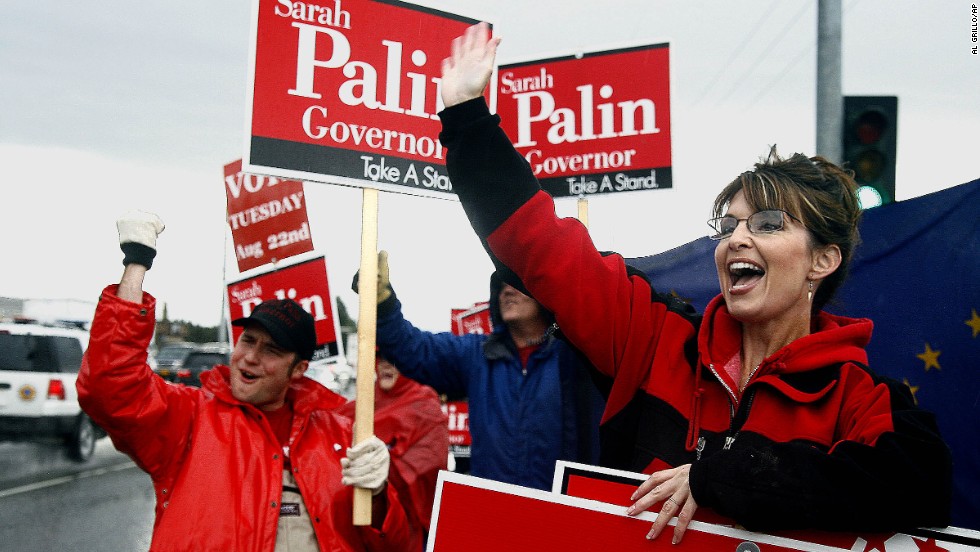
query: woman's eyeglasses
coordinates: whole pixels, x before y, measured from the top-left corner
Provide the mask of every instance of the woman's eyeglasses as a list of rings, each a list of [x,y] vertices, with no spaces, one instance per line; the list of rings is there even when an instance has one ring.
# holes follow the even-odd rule
[[[715,232],[708,237],[714,240],[720,240],[728,238],[732,235],[740,222],[745,221],[750,232],[754,234],[770,234],[784,229],[785,223],[783,214],[803,224],[798,218],[783,210],[770,209],[759,211],[744,219],[740,219],[730,215],[710,219],[706,222]]]

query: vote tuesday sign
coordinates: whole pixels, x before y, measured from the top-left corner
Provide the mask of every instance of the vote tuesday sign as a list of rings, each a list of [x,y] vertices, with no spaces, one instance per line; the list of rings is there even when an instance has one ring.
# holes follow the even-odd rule
[[[243,272],[271,262],[276,262],[314,250],[309,224],[303,182],[249,174],[241,172],[242,161],[238,160],[224,166],[224,176],[227,204],[227,221],[232,234],[234,249],[239,271]]]
[[[544,189],[554,197],[586,197],[590,195],[672,188],[669,59],[669,44],[662,43],[499,65],[497,91],[497,112],[501,116],[503,128],[520,154],[524,156]]]
[[[446,150],[437,138],[442,126],[437,115],[443,108],[441,97],[441,61],[450,54],[451,42],[477,20],[395,0],[325,0],[316,3],[285,0],[253,0],[252,28],[247,91],[247,131],[243,169],[250,173],[443,197],[453,192],[445,166]]]

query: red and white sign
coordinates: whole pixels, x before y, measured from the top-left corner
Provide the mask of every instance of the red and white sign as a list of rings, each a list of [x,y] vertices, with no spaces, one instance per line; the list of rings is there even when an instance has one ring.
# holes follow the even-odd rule
[[[477,20],[399,1],[367,0],[328,0],[319,4],[284,0],[253,0],[252,48],[249,62],[248,127],[244,168],[248,172],[418,194],[442,196],[453,191],[445,167],[445,149],[437,138],[441,127],[437,114],[441,109],[441,61],[450,54],[451,42]]]
[[[479,302],[468,308],[451,310],[451,330],[455,335],[478,334],[489,335],[492,331],[492,322],[490,317],[489,302]]]
[[[615,504],[625,508],[632,504],[630,497],[637,487],[647,479],[649,475],[566,461],[557,460],[552,492]],[[725,525],[733,525],[732,520],[724,517],[707,508],[701,507],[695,513],[694,520]],[[662,501],[651,506],[650,511],[657,512],[663,507]]]
[[[314,250],[306,206],[306,201],[302,182],[242,173],[242,161],[238,160],[224,166],[224,178],[227,201],[227,221],[231,231],[239,271],[243,272],[270,262],[275,262]]]
[[[450,450],[457,458],[469,458],[471,454],[471,435],[469,427],[468,404],[467,399],[447,401],[443,406],[443,411],[448,415]],[[454,335],[476,334],[489,335],[492,331],[492,325],[489,312],[489,302],[476,302],[472,307],[451,309],[451,330]]]
[[[448,401],[441,406],[443,412],[447,415],[448,421],[450,449],[458,456],[470,457],[471,436],[469,428],[468,401],[464,400],[458,400],[456,401]]]
[[[339,332],[339,323],[336,317],[328,282],[326,265],[324,257],[320,257],[286,267],[281,267],[274,271],[228,284],[227,288],[230,320],[248,316],[256,306],[266,300],[275,299],[293,299],[314,317],[318,346],[313,355],[313,361],[325,360],[342,355],[338,338]],[[241,327],[231,326],[232,342],[236,343],[242,331]]]
[[[497,95],[497,111],[502,120],[502,126],[518,150],[527,160],[543,188],[554,197],[579,197],[599,194],[672,188],[669,65],[669,44],[655,44],[620,49],[500,65]]]
[[[623,506],[512,485],[444,471],[439,476],[426,552],[498,552],[580,551],[603,550],[626,552],[674,551],[678,550],[711,552],[763,550],[767,552],[807,551],[814,552],[843,552],[847,549],[744,531],[729,527],[694,521],[690,524],[681,545],[671,544],[671,526],[658,539],[651,541],[644,538],[657,516],[646,511],[634,517],[627,516]],[[676,526],[676,519],[669,523]]]
[[[922,529],[913,534],[891,533],[864,533],[813,531],[783,531],[767,536],[804,543],[802,550],[844,550],[864,552],[903,552],[980,550],[980,532],[959,528],[952,527],[943,529]],[[632,503],[629,499],[632,493],[648,476],[643,474],[559,460],[556,467],[552,490],[555,493],[608,503],[624,509]],[[732,527],[735,522],[703,507],[696,510],[694,519],[707,525]],[[651,512],[657,512],[663,507],[661,502],[650,508]],[[769,550],[768,546],[754,549]]]

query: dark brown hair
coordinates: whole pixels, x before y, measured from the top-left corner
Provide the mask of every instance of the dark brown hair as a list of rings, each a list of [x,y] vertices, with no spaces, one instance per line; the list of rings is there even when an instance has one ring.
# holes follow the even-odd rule
[[[814,295],[812,312],[818,312],[833,296],[846,277],[849,263],[860,240],[858,229],[861,211],[857,196],[857,187],[852,171],[843,169],[823,157],[808,157],[798,152],[787,158],[781,158],[773,145],[767,157],[755,164],[753,170],[744,172],[725,187],[714,201],[713,217],[723,216],[736,193],[742,191],[747,203],[755,210],[777,209],[786,211],[801,220],[808,230],[814,247],[833,244],[840,248],[842,259],[840,267],[823,281]]]

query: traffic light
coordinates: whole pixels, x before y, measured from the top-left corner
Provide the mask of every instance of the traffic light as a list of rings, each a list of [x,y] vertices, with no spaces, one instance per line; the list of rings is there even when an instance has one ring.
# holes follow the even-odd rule
[[[862,208],[868,208],[893,202],[895,198],[895,183],[897,120],[897,96],[844,96],[843,144],[842,153],[845,166],[854,171],[859,188],[858,193]]]

